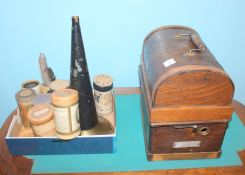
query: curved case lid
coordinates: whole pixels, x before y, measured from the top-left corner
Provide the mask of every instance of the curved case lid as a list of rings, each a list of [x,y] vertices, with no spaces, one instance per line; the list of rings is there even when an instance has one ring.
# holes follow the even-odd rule
[[[215,58],[202,41],[197,32],[190,28],[182,26],[164,26],[153,31],[145,38],[142,53],[142,60],[141,62],[143,70],[146,74],[147,81],[152,99],[152,104],[158,106],[198,105],[227,105],[231,103],[234,91],[234,86],[232,81]]]

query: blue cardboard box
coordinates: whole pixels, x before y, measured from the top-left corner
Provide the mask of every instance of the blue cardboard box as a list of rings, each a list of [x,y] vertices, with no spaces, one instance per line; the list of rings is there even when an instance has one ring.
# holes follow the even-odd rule
[[[108,153],[112,153],[116,151],[116,128],[115,111],[109,115],[103,117],[105,118],[110,121],[110,122],[114,128],[114,134],[103,135],[79,136],[73,139],[69,140],[61,140],[55,136],[49,137],[17,137],[17,135],[22,126],[18,112],[15,114],[11,123],[6,137],[6,141],[9,149],[12,155],[43,155],[66,154],[91,154]]]

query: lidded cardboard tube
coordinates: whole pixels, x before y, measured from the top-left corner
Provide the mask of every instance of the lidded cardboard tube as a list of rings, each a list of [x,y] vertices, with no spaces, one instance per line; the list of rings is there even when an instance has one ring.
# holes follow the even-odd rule
[[[94,96],[97,113],[100,116],[111,113],[113,109],[113,80],[111,76],[103,74],[100,74],[95,76],[93,82],[94,92]]]
[[[56,131],[56,135],[60,138],[66,140],[71,139],[75,137],[80,135],[79,111],[78,106],[78,93],[76,90],[70,89],[61,89],[63,90],[58,90],[52,93],[51,97],[53,106],[54,106],[54,115]]]
[[[32,89],[21,89],[16,95],[16,99],[18,104],[21,116],[21,120],[24,127],[30,127],[30,124],[28,119],[27,114],[29,110],[32,106],[32,101],[36,94],[36,92]]]
[[[54,136],[55,134],[55,128],[53,115],[54,113],[54,109],[51,105],[47,104],[36,104],[38,105],[34,105],[29,111],[28,114],[28,118],[33,129],[34,134],[37,136]]]
[[[37,80],[27,80],[25,81],[21,84],[21,85],[23,89],[27,88],[28,89],[33,89],[36,93],[37,94],[41,93],[40,92],[40,82]]]

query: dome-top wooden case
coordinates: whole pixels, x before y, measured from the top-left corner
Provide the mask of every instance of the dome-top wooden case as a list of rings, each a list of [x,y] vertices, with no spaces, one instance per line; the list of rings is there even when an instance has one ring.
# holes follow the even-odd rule
[[[214,158],[220,155],[220,150],[227,125],[230,119],[233,111],[231,106],[234,90],[234,86],[232,81],[202,41],[196,31],[190,28],[181,26],[164,26],[153,31],[145,38],[142,53],[141,64],[139,67],[139,72],[142,95],[141,102],[147,148],[148,160],[171,159],[200,158],[207,157]]]

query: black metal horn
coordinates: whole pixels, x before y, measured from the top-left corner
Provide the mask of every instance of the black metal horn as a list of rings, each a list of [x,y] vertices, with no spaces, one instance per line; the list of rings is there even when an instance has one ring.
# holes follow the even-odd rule
[[[89,74],[86,58],[80,28],[79,21],[79,17],[77,16],[73,16],[72,19],[72,30],[71,51],[71,60],[70,81],[70,88],[77,90],[79,94],[79,110],[80,122],[81,130],[87,130],[92,128],[97,125],[98,121],[93,95]]]

